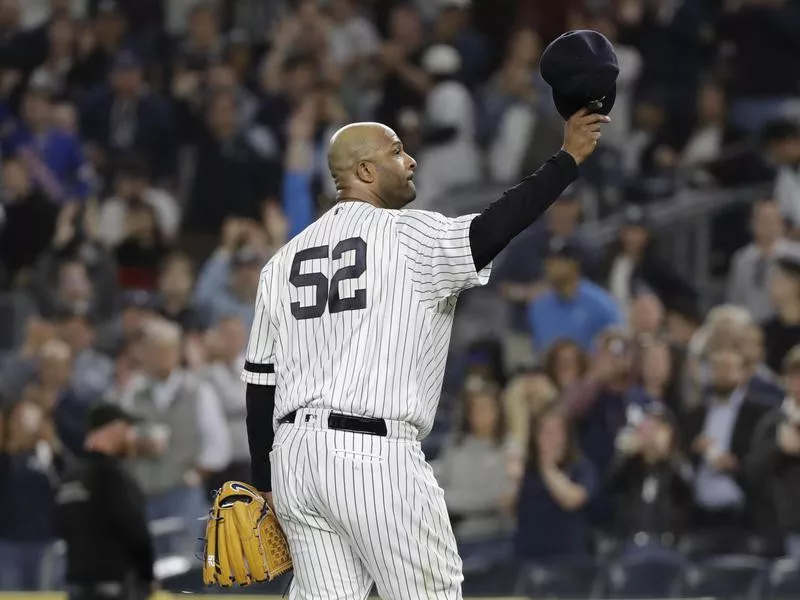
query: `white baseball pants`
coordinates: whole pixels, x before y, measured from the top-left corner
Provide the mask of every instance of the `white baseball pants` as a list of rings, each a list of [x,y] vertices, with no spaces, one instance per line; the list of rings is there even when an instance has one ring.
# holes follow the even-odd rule
[[[443,493],[422,453],[416,428],[407,423],[386,420],[388,435],[384,437],[368,434],[328,429],[329,409],[303,409],[298,411],[294,424],[279,425],[271,454],[273,495],[277,516],[288,539],[294,562],[294,576],[289,593],[290,600],[361,600],[367,597],[374,581],[382,600],[461,600],[462,565],[447,512]]]

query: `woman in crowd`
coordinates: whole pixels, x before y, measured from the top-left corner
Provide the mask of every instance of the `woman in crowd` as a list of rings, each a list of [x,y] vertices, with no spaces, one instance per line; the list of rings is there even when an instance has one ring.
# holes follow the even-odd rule
[[[169,254],[162,262],[158,279],[159,309],[162,316],[180,325],[184,330],[191,331],[205,328],[207,319],[206,310],[195,302],[192,295],[195,283],[195,275],[194,266],[189,256],[177,250]]]
[[[506,388],[503,394],[503,403],[508,431],[518,458],[522,457],[522,453],[528,445],[529,428],[532,417],[537,414],[542,407],[558,398],[558,390],[546,373],[537,369],[530,369],[522,372],[516,376]]]
[[[553,343],[547,351],[544,360],[544,372],[554,384],[560,393],[586,375],[589,365],[589,358],[579,345],[572,340],[562,339]]]
[[[692,501],[691,468],[680,456],[675,422],[672,413],[663,403],[652,402],[644,408],[644,416],[636,427],[618,438],[618,455],[609,475],[607,486],[616,499],[615,530],[618,538],[624,545],[624,552],[642,552],[672,546],[683,528],[690,510]]]
[[[0,508],[4,517],[0,520],[0,591],[8,591],[52,589],[54,574],[48,567],[52,567],[52,547],[56,537],[54,491],[57,467],[63,467],[61,444],[57,437],[52,419],[29,393],[22,400],[0,412],[0,487],[5,491],[0,497]]]
[[[129,207],[126,222],[126,230],[123,238],[114,250],[118,269],[117,276],[117,283],[121,289],[137,289],[154,290],[157,284],[159,263],[168,250],[162,233],[157,222],[154,207],[141,201]]]
[[[498,387],[486,382],[482,387],[469,392],[465,399],[462,424],[453,442],[443,450],[442,456],[436,467],[437,477],[445,493],[445,497],[456,536],[460,541],[482,539],[508,532],[510,527],[510,508],[513,496],[513,483],[508,466],[509,453]]]
[[[680,410],[680,396],[677,388],[674,384],[672,358],[669,345],[661,340],[657,340],[646,343],[641,347],[639,356],[640,364],[639,383],[631,389],[628,395],[628,404],[644,407],[653,403],[666,405],[672,410],[676,412]]]
[[[524,559],[543,560],[587,555],[589,528],[586,507],[597,487],[597,476],[591,464],[581,456],[576,439],[562,410],[557,402],[552,402],[542,409],[533,419],[526,466],[517,501],[517,515],[518,519],[515,546],[517,556]]]

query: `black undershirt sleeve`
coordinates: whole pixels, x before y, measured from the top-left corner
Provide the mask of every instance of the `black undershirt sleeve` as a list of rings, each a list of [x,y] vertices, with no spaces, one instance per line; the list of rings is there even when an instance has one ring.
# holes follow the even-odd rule
[[[476,270],[479,271],[488,265],[511,240],[540,217],[559,197],[567,186],[577,178],[578,174],[577,164],[570,154],[562,149],[547,161],[534,173],[523,179],[520,183],[504,192],[502,196],[493,202],[472,220],[469,235],[472,254]]]
[[[262,492],[271,492],[271,468],[269,456],[274,439],[273,420],[275,404],[275,386],[257,385],[248,383],[246,387],[246,424],[251,462],[251,484],[258,490]]]

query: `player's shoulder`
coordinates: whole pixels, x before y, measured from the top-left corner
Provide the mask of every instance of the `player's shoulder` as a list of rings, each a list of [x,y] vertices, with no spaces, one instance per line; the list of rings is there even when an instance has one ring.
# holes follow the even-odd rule
[[[449,218],[442,214],[434,211],[419,209],[399,209],[392,212],[396,223],[402,226],[407,224],[412,225],[415,223],[425,225],[431,227],[437,227],[443,225],[449,221]]]
[[[325,226],[324,221],[329,213],[326,213],[289,240],[274,253],[266,263],[262,269],[262,275],[285,267],[292,262],[294,255],[299,251],[317,245],[316,240],[318,238],[319,230]]]
[[[289,247],[291,241],[281,247],[270,256],[262,268],[260,276],[261,280],[268,281],[272,274],[278,269],[280,269],[285,260],[286,257],[290,251]]]

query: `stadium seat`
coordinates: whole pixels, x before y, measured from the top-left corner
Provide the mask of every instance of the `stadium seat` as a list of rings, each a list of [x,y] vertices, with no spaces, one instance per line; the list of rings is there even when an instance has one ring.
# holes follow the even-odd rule
[[[763,590],[768,563],[763,558],[747,555],[727,555],[707,559],[699,564],[690,566],[685,570],[681,585],[681,597],[713,597],[717,600],[754,600],[759,599]]]
[[[593,559],[585,559],[566,559],[546,564],[530,564],[524,568],[515,591],[515,595],[537,598],[556,597],[560,599],[583,599],[597,597],[600,584],[598,578],[599,568]]]
[[[680,582],[681,576],[686,566],[686,560],[678,554],[672,555],[666,553],[662,555],[632,555],[621,558],[609,566],[604,576],[604,590],[607,598],[621,599],[634,598],[639,599],[672,597]]]
[[[462,590],[464,597],[473,598],[491,596],[512,596],[522,568],[517,562],[508,559],[501,562],[487,563],[480,569],[476,569],[474,564],[472,570],[464,570],[464,581],[462,585]]]
[[[462,559],[464,572],[481,570],[485,567],[508,561],[512,554],[513,550],[513,543],[507,536],[477,541],[465,542],[459,543],[459,554]]]
[[[757,554],[751,550],[751,544],[748,537],[737,532],[718,531],[713,533],[709,532],[697,533],[682,537],[678,544],[678,550],[687,557],[694,561],[700,561],[715,556],[737,554]]]
[[[769,572],[767,586],[766,600],[795,600],[800,598],[800,558],[792,557],[786,557],[775,561],[770,567]]]

